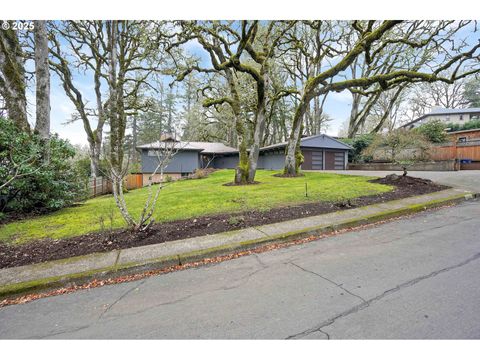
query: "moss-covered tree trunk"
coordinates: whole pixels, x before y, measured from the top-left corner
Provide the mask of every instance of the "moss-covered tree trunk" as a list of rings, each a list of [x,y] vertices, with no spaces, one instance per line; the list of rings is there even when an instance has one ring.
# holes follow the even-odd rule
[[[225,74],[229,85],[231,97],[230,105],[234,114],[236,135],[239,151],[239,162],[235,170],[234,184],[246,184],[248,181],[249,163],[247,147],[247,141],[245,124],[242,118],[241,113],[240,97],[237,88],[237,84],[235,80],[233,72],[230,68],[225,69]]]
[[[36,115],[35,132],[39,134],[40,137],[46,141],[50,138],[50,78],[48,58],[49,53],[47,32],[46,27],[46,21],[34,21],[35,59],[36,92]]]
[[[295,112],[293,121],[292,128],[288,141],[286,149],[285,160],[284,175],[293,176],[298,176],[298,171],[303,161],[303,157],[301,153],[300,146],[301,135],[303,126],[302,125],[305,114],[310,98],[309,94],[304,94],[300,100]]]
[[[235,173],[235,184],[244,184],[248,183],[249,165],[249,161],[247,147],[246,140],[244,135],[239,135],[237,128],[237,138],[239,142],[239,162],[236,168]],[[243,123],[242,126],[243,128]]]
[[[255,115],[255,126],[249,156],[248,183],[253,183],[254,181],[258,164],[259,153],[265,130],[266,114],[266,91],[269,82],[269,78],[267,66],[264,65],[262,72],[262,76],[256,79],[257,87],[257,107]]]
[[[110,158],[111,166],[117,175],[123,177],[124,169],[123,163],[124,155],[124,148],[126,124],[125,101],[125,92],[124,90],[126,67],[127,66],[125,56],[124,40],[119,35],[119,27],[124,25],[117,21],[111,21],[109,28],[109,45],[110,49],[109,64],[109,82],[110,98],[109,103],[110,135]]]
[[[11,29],[7,30],[0,30],[0,94],[4,99],[9,118],[21,129],[25,131],[30,131],[30,126],[28,122],[27,111],[25,71],[24,64],[25,57],[21,48],[16,32]]]

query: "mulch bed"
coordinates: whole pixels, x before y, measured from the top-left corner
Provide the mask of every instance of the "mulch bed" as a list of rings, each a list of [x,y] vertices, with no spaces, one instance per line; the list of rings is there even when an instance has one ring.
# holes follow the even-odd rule
[[[223,184],[223,186],[240,186],[257,185],[261,183],[257,181],[252,181],[254,182],[249,182],[240,184],[234,183],[236,182],[231,182]]]
[[[397,187],[391,192],[363,197],[343,202],[318,202],[278,208],[265,211],[248,211],[240,213],[198,217],[199,218],[155,224],[145,233],[134,233],[128,230],[117,230],[100,233],[93,233],[71,238],[55,240],[49,239],[34,241],[21,245],[14,245],[0,244],[0,268],[12,267],[89,254],[152,244],[240,229],[321,214],[409,197],[443,190],[449,187],[436,184],[429,180],[405,176],[390,175],[384,178],[371,181],[375,183],[393,185]]]
[[[303,173],[298,173],[294,175],[287,174],[281,173],[276,173],[278,174],[274,174],[273,176],[282,178],[286,178],[301,177],[305,176],[305,174]]]

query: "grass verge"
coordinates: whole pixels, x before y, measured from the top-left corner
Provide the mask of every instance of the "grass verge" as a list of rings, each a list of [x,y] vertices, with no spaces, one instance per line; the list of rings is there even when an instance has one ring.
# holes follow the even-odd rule
[[[267,210],[277,207],[316,201],[340,201],[370,195],[378,194],[392,190],[392,186],[370,183],[370,177],[343,175],[329,173],[307,172],[304,177],[292,178],[272,177],[277,171],[258,170],[256,179],[260,184],[253,186],[221,186],[233,179],[234,174],[233,170],[222,170],[213,173],[207,178],[195,180],[186,180],[170,183],[161,192],[154,216],[157,221],[162,222],[183,219],[194,218],[198,216],[223,213],[232,213],[250,210]],[[52,214],[6,224],[0,227],[0,242],[19,244],[38,239],[56,239],[76,236],[107,229],[116,229],[126,226],[114,203],[112,196],[107,195],[89,200],[79,206],[63,209]],[[139,214],[148,195],[148,188],[130,191],[126,196],[127,205],[134,216]],[[304,196],[307,183],[308,197]]]

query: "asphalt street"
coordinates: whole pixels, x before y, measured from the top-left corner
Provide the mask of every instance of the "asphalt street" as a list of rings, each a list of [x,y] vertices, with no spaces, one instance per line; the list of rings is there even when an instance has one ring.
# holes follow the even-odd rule
[[[0,309],[0,338],[78,338],[233,339],[453,339],[480,338],[480,201],[471,201],[452,207],[424,213],[371,228],[342,234],[301,245],[244,257],[217,264],[147,278],[139,281],[97,288],[6,307]]]

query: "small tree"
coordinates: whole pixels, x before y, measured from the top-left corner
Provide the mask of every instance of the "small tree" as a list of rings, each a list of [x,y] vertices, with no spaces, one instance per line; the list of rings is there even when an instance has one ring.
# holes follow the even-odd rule
[[[413,130],[421,134],[432,143],[442,143],[446,141],[447,135],[445,130],[447,127],[444,123],[439,120],[432,120]]]
[[[427,138],[421,133],[404,129],[397,129],[386,134],[378,135],[363,153],[363,156],[370,156],[374,158],[382,157],[385,158],[393,163],[402,165],[405,177],[407,174],[407,168],[417,162],[427,159],[429,150],[431,145]]]
[[[124,190],[123,183],[125,178],[128,173],[129,168],[128,164],[122,167],[122,172],[117,172],[115,166],[109,165],[109,176],[112,182],[113,193],[116,204],[120,211],[122,216],[129,227],[134,231],[146,231],[154,222],[153,215],[159,195],[164,186],[163,179],[164,171],[174,156],[182,147],[180,142],[174,141],[158,141],[158,148],[154,150],[157,158],[157,166],[149,178],[148,189],[148,197],[138,219],[135,219],[128,209],[124,196]],[[154,194],[153,187],[153,179],[156,174],[159,174],[162,180]]]

